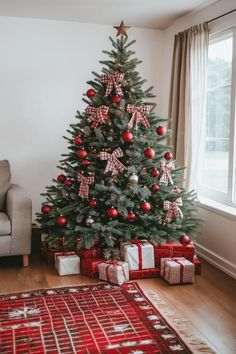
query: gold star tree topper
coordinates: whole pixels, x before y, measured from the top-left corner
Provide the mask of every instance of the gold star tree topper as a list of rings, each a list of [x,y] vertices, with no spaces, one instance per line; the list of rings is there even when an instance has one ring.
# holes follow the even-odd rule
[[[128,36],[127,34],[127,30],[131,27],[129,26],[125,26],[123,20],[122,20],[119,26],[114,26],[115,30],[116,28],[118,32],[117,32],[116,36],[123,35]]]

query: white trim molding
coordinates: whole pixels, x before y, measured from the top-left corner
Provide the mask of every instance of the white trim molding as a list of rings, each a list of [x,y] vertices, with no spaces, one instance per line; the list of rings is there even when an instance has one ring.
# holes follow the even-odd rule
[[[236,264],[230,262],[224,258],[215,253],[211,251],[207,248],[197,243],[195,243],[196,249],[197,254],[202,258],[216,267],[233,278],[236,279]]]

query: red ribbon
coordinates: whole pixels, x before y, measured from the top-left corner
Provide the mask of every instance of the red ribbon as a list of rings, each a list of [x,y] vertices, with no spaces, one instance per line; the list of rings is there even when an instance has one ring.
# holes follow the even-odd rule
[[[145,241],[140,241],[142,240],[133,239],[135,240],[131,240],[131,244],[133,244],[137,246],[138,248],[138,263],[139,269],[140,271],[143,267],[143,264],[142,249],[141,245],[145,243]]]
[[[119,266],[123,269],[122,270],[124,277],[124,279],[127,280],[126,277],[125,271],[122,264],[118,264],[118,262],[119,261],[116,260],[112,261],[106,262],[107,267],[106,268],[106,277],[108,281],[109,279],[109,273],[108,273],[110,266],[114,265],[115,266]]]

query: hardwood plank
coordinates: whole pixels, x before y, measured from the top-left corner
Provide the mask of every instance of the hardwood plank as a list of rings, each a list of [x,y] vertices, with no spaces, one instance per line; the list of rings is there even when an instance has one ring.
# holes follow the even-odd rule
[[[144,291],[151,290],[164,300],[168,307],[181,317],[185,319],[190,323],[195,335],[207,343],[219,354],[236,354],[236,281],[204,261],[202,276],[196,276],[194,284],[176,285],[169,286],[163,279],[144,279],[136,280]],[[89,284],[96,284],[100,280],[93,279],[80,275],[58,276],[54,266],[46,264],[38,255],[30,256],[30,263],[29,267],[22,267],[22,257],[8,257],[0,258],[0,293],[4,293],[22,291],[40,288],[46,288],[62,286]]]

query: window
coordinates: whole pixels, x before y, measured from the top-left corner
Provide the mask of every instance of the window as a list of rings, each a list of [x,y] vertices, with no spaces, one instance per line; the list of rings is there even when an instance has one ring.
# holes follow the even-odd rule
[[[234,27],[229,29],[212,34],[210,36],[208,55],[208,68],[206,98],[206,109],[201,146],[202,144],[199,172],[199,187],[198,191],[201,196],[236,207],[236,178],[235,159],[236,161],[235,141],[235,92],[236,70],[236,32]]]

